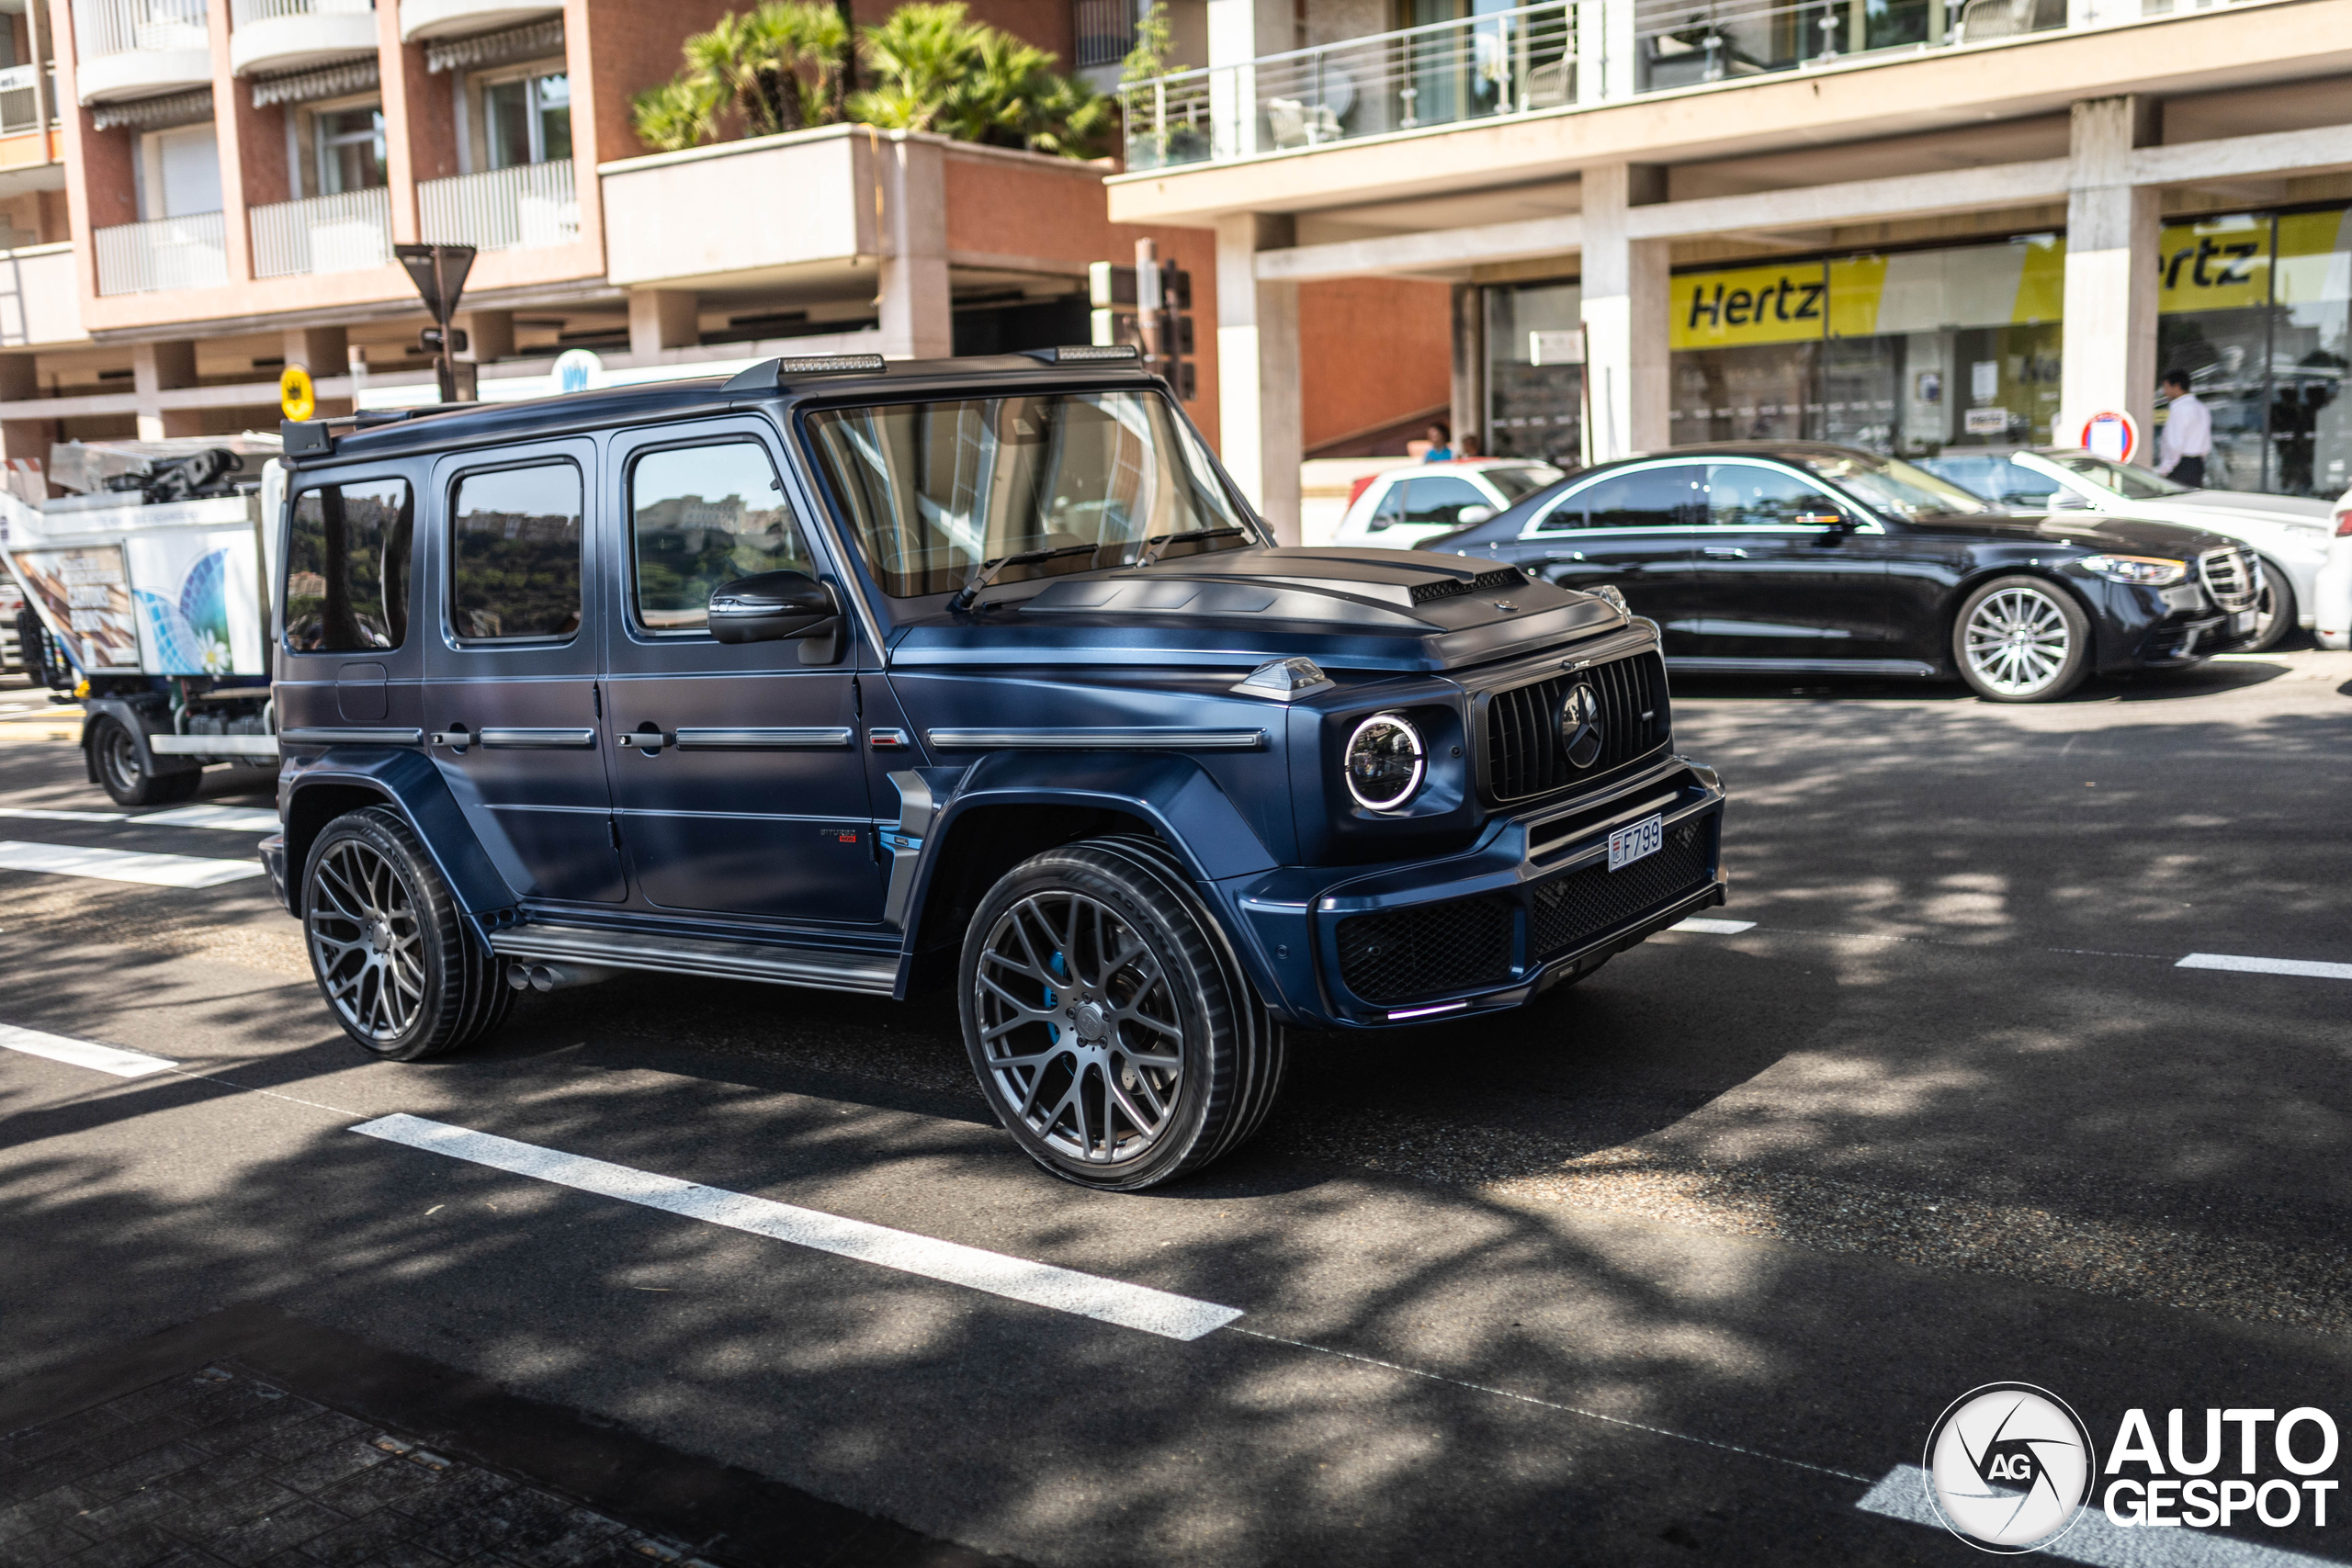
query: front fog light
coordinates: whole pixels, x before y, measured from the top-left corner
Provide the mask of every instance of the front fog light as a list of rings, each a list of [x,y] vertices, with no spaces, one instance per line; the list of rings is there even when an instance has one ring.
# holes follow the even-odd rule
[[[1407,804],[1419,790],[1426,775],[1426,751],[1418,730],[1402,715],[1380,714],[1363,720],[1351,734],[1345,751],[1344,771],[1350,793],[1358,804],[1373,811],[1392,811]]]

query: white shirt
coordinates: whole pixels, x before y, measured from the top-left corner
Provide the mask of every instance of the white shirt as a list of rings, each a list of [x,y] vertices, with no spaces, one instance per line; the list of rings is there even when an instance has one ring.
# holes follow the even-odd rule
[[[2184,393],[2173,399],[2168,406],[2167,417],[2160,431],[2156,473],[2168,475],[2184,457],[2209,457],[2211,451],[2211,415],[2204,404],[2192,393]]]

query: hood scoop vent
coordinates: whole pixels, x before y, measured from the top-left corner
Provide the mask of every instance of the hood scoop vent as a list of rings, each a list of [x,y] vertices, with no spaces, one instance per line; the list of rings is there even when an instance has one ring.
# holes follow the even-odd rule
[[[1467,581],[1458,579],[1445,579],[1417,583],[1410,588],[1410,602],[1416,605],[1476,592],[1515,589],[1526,586],[1529,580],[1517,567],[1507,567],[1483,572]]]

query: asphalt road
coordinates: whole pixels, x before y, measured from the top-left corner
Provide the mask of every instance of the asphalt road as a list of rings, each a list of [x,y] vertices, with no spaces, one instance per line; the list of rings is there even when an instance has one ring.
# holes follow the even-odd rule
[[[2093,688],[2052,708],[1994,708],[1939,687],[1682,686],[1679,744],[1724,773],[1736,933],[1668,933],[1511,1020],[1304,1042],[1287,1100],[1250,1151],[1172,1191],[1105,1198],[1046,1179],[987,1122],[944,1003],[888,1004],[775,987],[649,977],[526,999],[499,1038],[462,1056],[408,1066],[365,1062],[329,1022],[288,921],[258,877],[183,889],[0,869],[0,1023],[148,1054],[175,1065],[132,1078],[0,1050],[0,1387],[252,1302],[978,1551],[1051,1564],[1975,1561],[1939,1529],[1858,1506],[1966,1389],[2017,1379],[2062,1393],[2104,1445],[2127,1410],[2319,1405],[2352,1422],[2351,979],[2179,965],[2190,953],[2352,965],[2341,766],[2352,737],[2352,656],[2301,652]],[[1175,1338],[350,1131],[396,1113],[1238,1310],[1198,1337]],[[252,854],[252,829],[7,814],[114,811],[20,688],[0,689],[0,841],[236,861]],[[2352,1561],[2328,1527],[2235,1524],[2231,1540]],[[215,773],[199,805],[267,807],[256,775]],[[2186,1561],[2226,1561],[2219,1535],[2167,1531]]]

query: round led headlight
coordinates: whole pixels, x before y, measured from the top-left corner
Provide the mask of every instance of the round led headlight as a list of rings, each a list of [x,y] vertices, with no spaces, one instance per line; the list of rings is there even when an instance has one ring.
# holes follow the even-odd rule
[[[1343,769],[1349,791],[1356,803],[1372,811],[1390,811],[1401,807],[1416,795],[1426,776],[1426,752],[1420,734],[1404,716],[1395,714],[1379,714],[1364,719],[1351,735],[1344,754]]]

